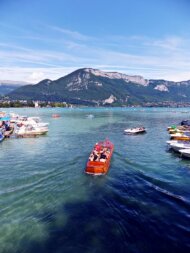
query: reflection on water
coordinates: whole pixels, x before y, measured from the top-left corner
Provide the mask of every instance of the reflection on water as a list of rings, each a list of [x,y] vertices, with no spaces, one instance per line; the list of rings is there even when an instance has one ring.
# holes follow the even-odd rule
[[[168,138],[166,130],[168,125],[175,124],[188,117],[190,112],[185,109],[186,113],[179,109],[148,109],[134,108],[126,109],[122,108],[110,109],[49,109],[14,109],[17,113],[42,117],[43,121],[50,123],[48,135],[40,138],[28,139],[7,139],[0,146],[0,252],[4,253],[25,252],[29,253],[38,252],[129,252],[139,252],[143,253],[156,252],[190,252],[189,230],[190,218],[190,161],[182,159],[167,150],[165,142]],[[108,137],[116,145],[109,172],[106,176],[96,177],[85,175],[84,170],[88,156],[95,142]],[[143,125],[148,129],[147,134],[136,136],[125,136],[122,131],[126,128]],[[50,117],[55,112],[62,116],[56,120]],[[85,115],[95,116],[90,118]]]

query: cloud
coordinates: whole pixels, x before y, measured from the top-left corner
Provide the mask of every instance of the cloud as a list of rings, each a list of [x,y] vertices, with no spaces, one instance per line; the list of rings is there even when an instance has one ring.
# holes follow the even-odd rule
[[[70,73],[75,70],[79,68],[87,67],[91,67],[99,69],[106,71],[116,71],[132,75],[141,75],[148,79],[161,79],[177,81],[188,80],[190,79],[190,72],[183,70],[179,73],[174,70],[166,71],[168,70],[160,68],[144,67],[129,67],[121,65],[122,66],[116,65],[106,65],[96,64],[92,66],[90,65],[77,65],[70,67],[60,67],[28,68],[18,67],[4,68],[0,67],[0,75],[2,80],[24,81],[35,84],[44,79],[48,79],[55,80]]]
[[[190,79],[190,75],[189,71],[190,67],[190,38],[185,38],[177,36],[169,36],[162,38],[150,38],[142,36],[133,36],[107,35],[100,38],[93,38],[78,32],[54,26],[43,26],[48,30],[48,34],[44,33],[34,33],[18,36],[17,44],[10,41],[0,41],[0,73],[7,77],[0,79],[5,79],[20,80],[32,82],[37,82],[44,78],[55,79],[69,73],[77,68],[86,67],[90,67],[99,68],[106,71],[116,71],[128,74],[136,75],[140,74],[146,78],[164,78],[168,80],[181,80]],[[55,32],[54,36],[49,37],[49,28]],[[30,43],[24,40],[24,38],[27,40],[36,40]]]
[[[36,83],[40,80],[43,80],[45,77],[45,73],[41,71],[34,71],[36,72],[32,72],[31,75],[29,75],[27,79],[28,79],[28,81],[32,83]]]
[[[170,37],[166,38],[162,40],[156,40],[152,42],[152,46],[163,48],[163,49],[176,50],[180,49],[180,48],[183,43],[183,39],[178,37]]]
[[[79,40],[86,41],[90,39],[94,39],[92,37],[85,35],[76,31],[66,29],[61,27],[55,26],[49,26],[47,27],[53,30],[68,36],[74,39]]]
[[[10,67],[0,67],[0,74],[1,80],[23,81],[28,82],[32,84],[34,84],[42,80],[47,78],[48,79],[54,80],[66,75],[67,74],[79,68],[79,66],[72,67],[52,68],[39,68],[15,67],[17,66],[9,68]]]

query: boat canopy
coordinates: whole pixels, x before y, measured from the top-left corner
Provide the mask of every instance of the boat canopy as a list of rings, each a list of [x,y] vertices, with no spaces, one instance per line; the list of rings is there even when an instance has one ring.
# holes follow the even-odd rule
[[[181,123],[182,127],[184,124],[186,126],[190,126],[190,120],[183,120]]]
[[[0,117],[0,121],[10,121],[10,117],[6,116],[4,117]]]

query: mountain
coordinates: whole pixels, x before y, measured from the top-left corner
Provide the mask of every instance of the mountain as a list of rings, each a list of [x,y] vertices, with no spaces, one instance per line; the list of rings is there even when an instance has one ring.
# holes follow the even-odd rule
[[[27,84],[26,82],[18,81],[1,80],[0,80],[0,95],[5,95],[11,92],[16,89],[22,85],[26,85]]]
[[[8,98],[16,100],[29,100],[52,101],[64,101],[69,103],[85,105],[126,105],[141,104],[149,102],[163,102],[167,101],[180,102],[190,102],[190,81],[177,82],[162,80],[151,80],[145,79],[141,76],[132,76],[116,72],[105,72],[95,69],[85,68],[83,69],[79,69],[65,76],[54,81],[47,79],[43,80],[35,85],[28,85],[20,87],[8,94]]]

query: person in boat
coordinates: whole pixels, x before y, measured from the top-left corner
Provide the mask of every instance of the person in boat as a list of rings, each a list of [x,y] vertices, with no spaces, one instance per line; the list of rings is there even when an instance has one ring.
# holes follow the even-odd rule
[[[10,131],[11,129],[10,128],[10,124],[7,120],[4,124],[5,128],[5,131]]]
[[[89,159],[89,161],[94,161],[94,160],[96,157],[96,155],[94,151],[90,154]]]
[[[91,154],[89,158],[90,161],[98,161],[99,159],[99,154],[95,149]]]
[[[100,155],[100,162],[105,162],[107,158],[106,154],[102,152]]]
[[[99,161],[100,159],[100,152],[95,151],[94,154],[94,161]]]
[[[89,157],[89,161],[93,161],[94,160],[94,156],[92,152]]]
[[[97,143],[96,142],[95,149],[98,153],[99,152],[101,151],[102,147]]]

